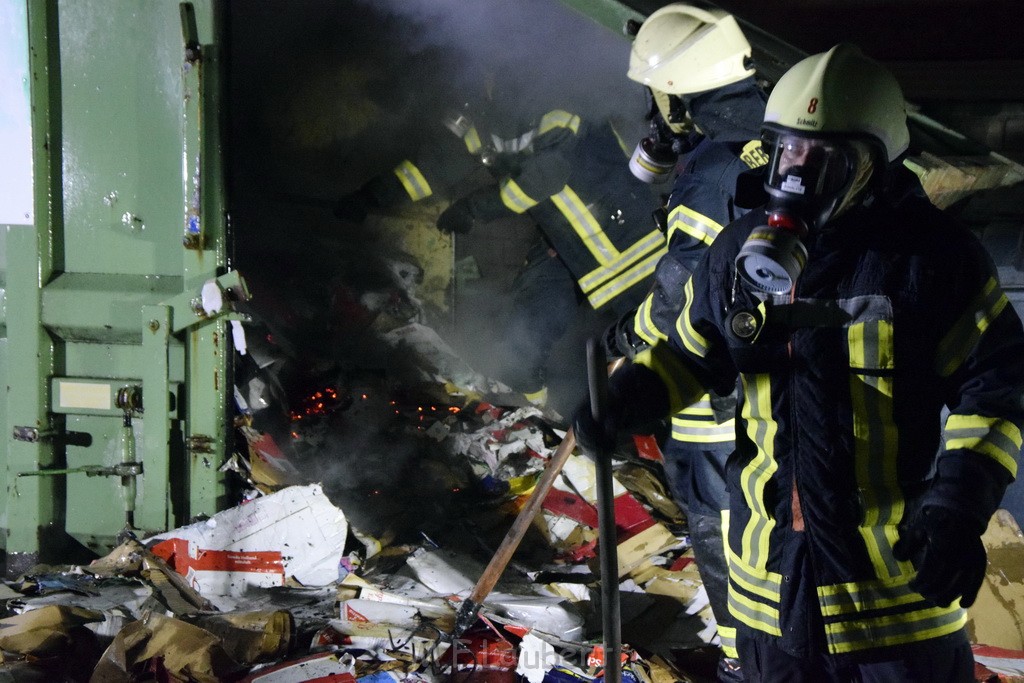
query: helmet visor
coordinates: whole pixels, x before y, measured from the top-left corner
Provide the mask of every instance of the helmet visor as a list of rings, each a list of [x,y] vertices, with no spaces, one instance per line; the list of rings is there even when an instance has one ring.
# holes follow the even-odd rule
[[[769,171],[766,182],[769,193],[812,201],[834,198],[842,194],[850,185],[857,165],[857,152],[853,145],[843,141],[785,133],[779,133],[765,145],[770,153]]]

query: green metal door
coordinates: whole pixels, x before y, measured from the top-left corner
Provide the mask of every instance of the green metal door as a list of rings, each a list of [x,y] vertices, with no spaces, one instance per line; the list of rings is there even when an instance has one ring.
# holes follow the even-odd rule
[[[8,386],[1,414],[7,426],[3,473],[7,489],[3,522],[8,576],[37,561],[67,560],[79,543],[97,554],[107,551],[126,524],[141,533],[169,528],[224,507],[224,481],[218,470],[230,445],[230,300],[244,296],[244,283],[229,268],[221,152],[219,8],[214,0],[181,3],[163,0],[0,0],[4,13],[14,18],[13,32],[26,36],[31,135],[32,220],[6,226],[4,336],[0,349],[0,370]]]

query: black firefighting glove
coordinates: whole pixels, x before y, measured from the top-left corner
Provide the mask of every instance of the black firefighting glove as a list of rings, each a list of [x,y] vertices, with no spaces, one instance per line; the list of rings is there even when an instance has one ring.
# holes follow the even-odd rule
[[[959,597],[961,606],[966,608],[973,604],[984,579],[987,565],[986,553],[980,537],[982,532],[975,521],[950,509],[933,505],[924,507],[900,532],[900,538],[893,547],[894,556],[901,561],[910,560],[918,573],[910,583],[910,588],[941,607],[946,607]]]
[[[358,224],[364,222],[370,212],[395,205],[401,202],[408,201],[409,197],[401,183],[394,174],[388,173],[373,178],[358,189],[346,195],[335,202],[332,207],[335,217],[345,221]]]
[[[631,360],[641,351],[647,348],[648,344],[633,331],[633,322],[637,311],[633,310],[624,314],[614,323],[608,326],[601,337],[601,342],[606,358],[612,360],[622,357]]]
[[[574,410],[572,421],[572,427],[577,444],[585,455],[592,457],[600,456],[612,453],[615,449],[617,442],[617,436],[622,423],[622,415],[621,404],[609,395],[607,405],[607,411],[604,424],[600,424],[593,418],[589,396]]]
[[[468,233],[474,225],[475,220],[472,203],[470,197],[464,197],[452,203],[452,204],[440,214],[436,222],[436,226],[442,233],[449,234],[455,233],[462,234]]]
[[[369,188],[365,186],[337,200],[333,206],[333,213],[335,217],[347,222],[359,224],[364,222],[370,209],[376,206],[376,202]]]

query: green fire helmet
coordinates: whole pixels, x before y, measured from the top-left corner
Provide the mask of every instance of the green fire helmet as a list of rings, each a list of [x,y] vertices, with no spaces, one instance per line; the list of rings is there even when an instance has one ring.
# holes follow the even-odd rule
[[[750,65],[751,47],[733,16],[720,10],[705,10],[683,3],[674,3],[656,10],[642,24],[633,42],[627,75],[631,79],[653,89],[673,95],[690,94],[710,90],[737,82],[756,73]]]
[[[805,58],[788,70],[779,80],[770,94],[764,118],[765,128],[772,132],[784,129],[810,136],[833,137],[869,137],[881,145],[888,162],[894,161],[909,145],[906,105],[901,88],[892,73],[882,65],[866,56],[855,45],[842,43],[825,52]]]

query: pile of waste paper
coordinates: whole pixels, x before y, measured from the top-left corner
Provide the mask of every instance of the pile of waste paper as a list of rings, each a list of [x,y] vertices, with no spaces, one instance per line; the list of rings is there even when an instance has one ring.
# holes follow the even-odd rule
[[[127,530],[113,552],[85,566],[40,566],[2,587],[6,618],[0,619],[1,681],[236,681],[250,683],[443,680],[548,683],[584,683],[601,679],[603,668],[594,462],[582,455],[570,455],[520,545],[471,626],[457,633],[456,617],[565,434],[536,407],[504,407],[468,400],[455,410],[437,404],[420,411],[394,406],[402,420],[426,413],[406,434],[443,451],[458,474],[440,480],[459,482],[458,506],[444,508],[446,522],[427,532],[416,525],[382,527],[383,533],[356,525],[324,482],[295,482],[302,475],[268,435],[249,430],[249,454],[236,456],[233,465],[251,485],[242,504],[192,524],[142,539]],[[648,683],[712,680],[718,652],[715,624],[690,550],[685,519],[666,492],[656,455],[642,441],[615,460],[614,481],[624,680]],[[1011,517],[1000,513],[986,536],[993,568],[971,617],[981,680],[1020,680],[1024,667],[1020,615],[999,605],[1020,597],[1023,539]]]

